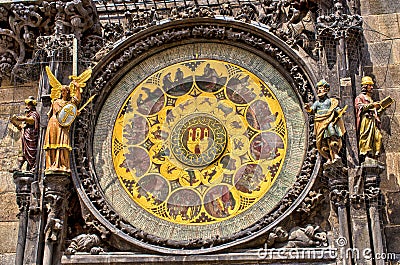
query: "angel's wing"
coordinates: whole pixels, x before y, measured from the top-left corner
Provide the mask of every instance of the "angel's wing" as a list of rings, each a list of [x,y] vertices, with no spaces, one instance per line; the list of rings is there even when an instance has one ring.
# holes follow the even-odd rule
[[[86,81],[90,78],[92,73],[92,69],[90,68],[86,70],[78,76],[73,75],[69,76],[69,79],[74,80],[79,84],[80,88],[82,88],[86,86]],[[75,91],[76,87],[71,83],[70,84],[71,95],[72,97],[75,95]],[[82,90],[81,91],[82,93]]]
[[[52,73],[49,67],[47,66],[45,67],[51,88],[51,94],[50,96],[52,100],[54,100],[60,98],[62,85]]]

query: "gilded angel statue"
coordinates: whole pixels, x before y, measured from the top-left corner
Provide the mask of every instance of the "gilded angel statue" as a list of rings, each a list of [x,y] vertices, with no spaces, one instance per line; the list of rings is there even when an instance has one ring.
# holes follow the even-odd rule
[[[50,68],[46,65],[46,70],[51,88],[51,95],[50,95],[52,102],[51,108],[48,114],[49,120],[45,136],[44,145],[44,150],[46,150],[46,171],[61,171],[70,172],[70,153],[72,149],[70,142],[70,136],[69,134],[70,126],[83,107],[78,111],[77,107],[81,100],[81,89],[86,86],[86,82],[90,77],[92,72],[91,69],[87,69],[80,76],[68,76],[72,80],[69,85],[62,85],[51,72]],[[84,106],[92,100],[94,96],[89,99],[89,100]]]

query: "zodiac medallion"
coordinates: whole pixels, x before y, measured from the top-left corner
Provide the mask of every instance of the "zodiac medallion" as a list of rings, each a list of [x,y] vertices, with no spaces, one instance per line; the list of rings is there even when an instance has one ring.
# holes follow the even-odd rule
[[[171,150],[175,157],[181,162],[186,165],[196,167],[202,167],[208,165],[217,159],[225,150],[227,143],[227,134],[225,129],[221,122],[220,122],[214,117],[199,113],[190,115],[179,121],[172,130],[171,142],[172,146]]]

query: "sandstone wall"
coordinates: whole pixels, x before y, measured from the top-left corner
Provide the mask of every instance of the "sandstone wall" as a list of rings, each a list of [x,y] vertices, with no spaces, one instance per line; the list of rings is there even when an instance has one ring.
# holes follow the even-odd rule
[[[384,144],[385,156],[382,158],[386,164],[387,170],[382,176],[382,180],[381,187],[386,199],[383,203],[384,209],[384,229],[388,250],[388,252],[393,252],[400,253],[400,245],[397,240],[400,235],[400,143],[400,48],[400,1],[396,0],[361,0],[361,14],[364,19],[364,31],[365,39],[368,43],[367,54],[364,58],[364,73],[371,73],[375,76],[378,89],[377,97],[381,99],[388,95],[392,96],[396,100],[397,104],[388,109],[386,114],[382,120],[383,124]]]

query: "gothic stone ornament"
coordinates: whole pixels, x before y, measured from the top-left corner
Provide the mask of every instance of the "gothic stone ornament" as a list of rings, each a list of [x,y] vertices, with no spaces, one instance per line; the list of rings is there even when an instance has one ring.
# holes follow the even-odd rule
[[[33,181],[33,174],[30,172],[26,172],[14,171],[13,176],[14,182],[16,186],[16,201],[19,208],[20,214],[24,211],[27,211],[29,207],[30,203],[31,188],[31,184]]]
[[[65,218],[65,213],[66,207],[68,203],[67,199],[69,195],[70,175],[67,173],[63,172],[58,174],[49,174],[45,175],[43,182],[44,186],[44,200],[48,215],[47,216],[47,221],[44,230],[45,238],[46,250],[44,254],[46,259],[52,259],[55,252],[55,246],[62,244],[63,236],[63,232],[65,228],[64,222]]]
[[[324,166],[324,172],[323,170],[324,177],[328,178],[328,186],[330,193],[330,198],[333,204],[338,207],[341,206],[346,206],[348,202],[349,198],[348,177],[348,170],[343,164],[341,160],[338,163],[330,164]]]
[[[96,11],[96,7],[92,1],[78,1],[49,1],[29,2],[24,1],[14,2],[10,4],[3,4],[0,8],[0,20],[1,24],[0,33],[0,73],[0,82],[11,77],[11,74],[25,80],[32,77],[28,75],[26,69],[31,70],[33,61],[40,55],[35,54],[36,49],[43,49],[47,52],[49,57],[54,56],[61,55],[62,48],[67,48],[62,44],[68,43],[74,36],[78,38],[84,33],[88,34],[83,39],[101,35],[99,31],[101,27]],[[73,48],[70,44],[68,48]],[[29,66],[25,63],[30,62]]]
[[[77,252],[88,252],[91,254],[98,254],[104,250],[99,246],[101,241],[100,237],[98,235],[94,234],[82,234],[73,238],[71,243],[68,247],[65,252],[66,255],[71,255],[76,253]]]
[[[364,181],[364,194],[365,200],[371,203],[378,203],[381,195],[380,182],[381,180],[380,175],[385,169],[384,164],[374,159],[367,157],[361,165],[362,170],[362,174]]]
[[[251,33],[243,28],[237,28],[236,23],[209,25],[210,20],[204,20],[204,24],[195,25],[176,23],[174,30],[165,29],[163,24],[149,35],[144,32],[137,33],[133,42],[127,42],[113,53],[115,57],[106,64],[100,63],[96,70],[94,92],[101,94],[95,108],[91,108],[76,119],[75,138],[78,183],[82,183],[83,191],[79,196],[86,196],[92,203],[88,206],[96,217],[109,230],[119,229],[123,233],[111,234],[136,245],[156,251],[172,253],[206,253],[247,241],[270,228],[290,211],[291,207],[299,204],[299,199],[306,195],[304,191],[315,177],[316,156],[315,141],[311,131],[301,135],[305,119],[296,95],[308,103],[313,97],[304,71],[287,53],[268,40],[264,33],[256,32]],[[217,193],[228,194],[231,202],[246,193],[226,184],[241,164],[252,164],[254,160],[272,161],[266,153],[260,152],[260,160],[251,148],[234,163],[233,173],[225,172],[221,174],[216,171],[217,178],[209,180],[198,173],[199,169],[180,162],[171,151],[168,139],[173,125],[167,133],[157,133],[166,129],[160,123],[172,122],[176,124],[171,114],[182,118],[190,113],[184,109],[200,106],[201,100],[225,104],[219,108],[209,108],[216,113],[206,113],[225,124],[239,125],[235,122],[226,123],[229,116],[241,118],[236,122],[249,127],[243,136],[251,140],[261,134],[261,141],[267,133],[275,133],[276,123],[281,117],[274,112],[266,117],[276,117],[276,121],[263,123],[271,125],[269,129],[259,128],[249,121],[246,111],[257,99],[242,100],[233,93],[228,95],[224,84],[232,78],[232,74],[222,73],[212,64],[205,70],[204,59],[199,59],[201,67],[194,62],[194,66],[183,68],[182,63],[194,60],[193,51],[198,51],[200,58],[218,56],[217,63],[235,66],[230,71],[238,69],[242,72],[253,65],[263,65],[257,76],[262,81],[269,80],[266,87],[258,83],[262,93],[255,93],[257,98],[268,101],[276,97],[278,103],[284,104],[283,113],[289,112],[300,117],[286,121],[288,129],[296,125],[292,121],[298,121],[299,129],[286,131],[300,135],[288,135],[287,144],[291,146],[294,140],[297,148],[287,148],[292,151],[282,157],[280,151],[277,159],[284,159],[283,165],[266,169],[263,163],[255,166],[254,172],[280,171],[270,188],[268,182],[261,184],[266,186],[258,191],[259,199],[254,205],[265,205],[270,208],[260,211],[253,223],[249,225],[249,219],[241,220],[242,216],[252,212],[258,208],[249,206],[248,210],[235,215],[240,210],[228,205],[228,210],[207,211],[203,203],[205,194],[216,187],[226,187],[231,194],[216,189]],[[228,40],[239,45],[264,51],[275,58],[282,71],[288,71],[293,77],[296,92],[285,82],[272,85],[268,77],[281,75],[265,61],[258,61],[258,57],[240,48],[228,46],[239,60],[228,62],[223,60],[232,60],[219,52],[228,48],[226,44],[218,44],[213,40]],[[183,204],[182,211],[165,211],[165,200],[179,191],[191,196],[198,207]],[[132,64],[136,58],[152,48],[160,47],[169,43],[169,53],[161,52],[133,68]],[[129,69],[128,64],[132,68],[117,88],[108,86],[113,77],[120,76],[119,69]],[[164,160],[172,160],[182,174],[169,174]],[[185,80],[181,89],[169,89],[159,85],[177,82],[181,77]],[[208,43],[185,45],[185,41],[201,36],[207,37]],[[136,159],[141,158],[147,161],[136,168],[130,159],[123,159],[126,152]],[[203,225],[194,225],[196,211],[205,213]],[[216,164],[216,169],[225,164],[222,156],[216,155],[210,166]],[[149,184],[150,190],[136,191],[136,184],[141,181]],[[114,168],[126,179],[115,182],[117,175],[107,173],[110,168]],[[170,72],[163,70],[170,67],[176,53],[181,57]],[[113,122],[116,127],[112,134],[101,128]],[[87,157],[98,157],[94,162],[96,173],[90,168]],[[206,226],[223,233],[217,235],[207,234]],[[87,140],[93,134],[90,127],[95,125],[93,148]],[[288,172],[285,165],[295,163],[298,170]],[[213,208],[218,209],[223,197],[217,196]],[[128,135],[131,142],[122,141],[118,144],[111,139],[121,139]],[[210,82],[198,82],[207,71]],[[224,152],[233,151],[232,144],[228,141]],[[150,84],[143,81],[157,72],[161,74],[154,75]],[[167,235],[158,233],[170,233],[171,229],[184,232]],[[284,176],[290,177],[289,183],[278,180]],[[161,205],[159,213],[150,205]],[[101,153],[114,159],[102,160]],[[115,109],[116,102],[127,108]],[[215,220],[209,222],[205,217],[213,215]],[[112,189],[118,197],[108,197]],[[123,128],[127,132],[131,126],[131,133],[123,135]],[[114,103],[109,105],[115,95],[119,95]],[[182,141],[181,146],[187,146],[187,141]],[[296,152],[302,159],[293,157]],[[147,64],[155,59],[157,64]],[[137,102],[143,103],[142,107],[138,107]],[[96,150],[93,155],[87,150]],[[95,119],[96,111],[101,113]],[[231,130],[226,130],[229,138]],[[146,227],[154,227],[150,232]],[[244,61],[253,63],[243,65]],[[181,66],[182,75],[177,66]],[[272,105],[260,103],[266,107]],[[112,143],[112,149],[106,143]],[[115,161],[110,164],[103,161]],[[218,78],[227,77],[226,81]],[[195,73],[199,66],[199,74]],[[226,107],[232,109],[231,114]],[[107,141],[103,137],[111,137]]]

